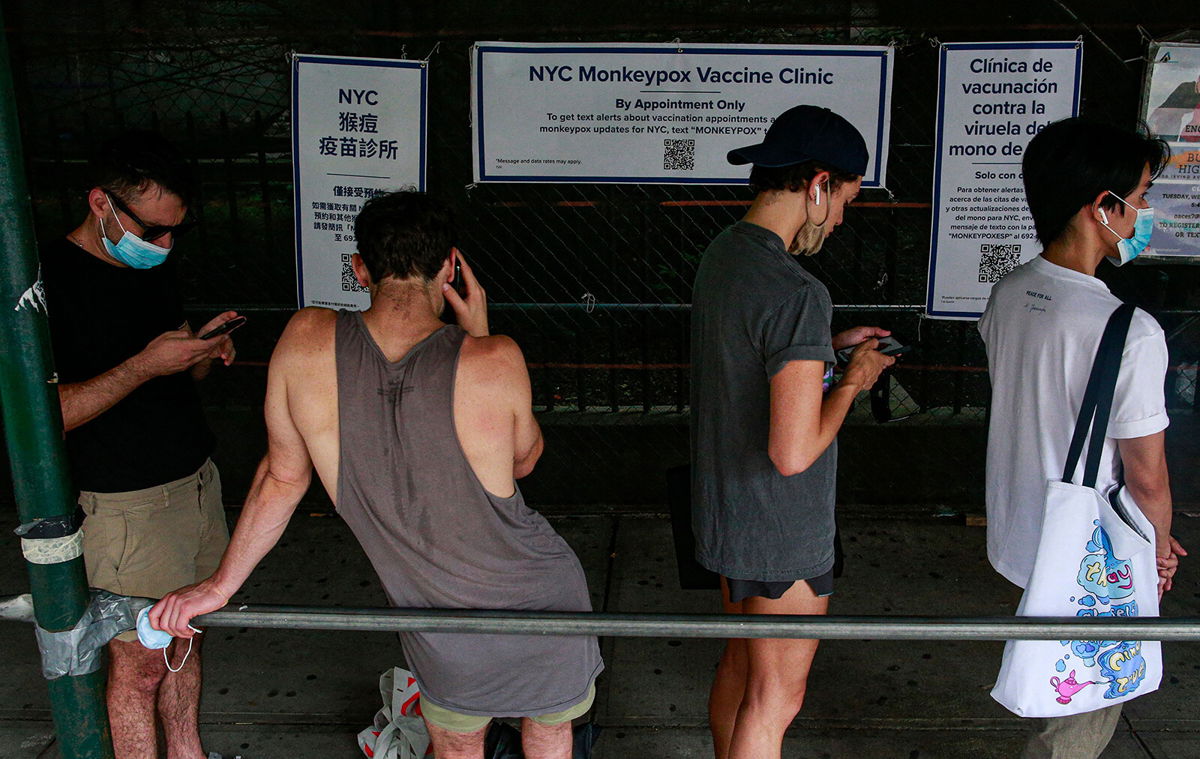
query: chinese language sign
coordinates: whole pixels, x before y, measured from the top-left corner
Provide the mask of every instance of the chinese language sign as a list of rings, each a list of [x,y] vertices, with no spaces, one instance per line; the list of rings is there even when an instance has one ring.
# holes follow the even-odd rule
[[[369,305],[369,298],[354,276],[350,258],[355,251],[354,220],[363,203],[375,195],[405,187],[425,189],[427,98],[427,62],[298,55],[293,60],[292,128],[297,260],[298,306],[361,309]]]

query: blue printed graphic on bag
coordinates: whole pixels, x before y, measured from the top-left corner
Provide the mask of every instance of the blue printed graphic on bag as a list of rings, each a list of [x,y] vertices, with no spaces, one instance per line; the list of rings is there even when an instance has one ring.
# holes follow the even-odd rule
[[[1134,581],[1131,561],[1116,556],[1109,536],[1097,520],[1079,567],[1077,583],[1086,592],[1074,600],[1081,608],[1075,613],[1079,617],[1135,617],[1139,614],[1136,600],[1113,604],[1118,600],[1127,598],[1134,593]],[[1088,685],[1108,685],[1104,697],[1110,699],[1122,697],[1134,691],[1146,676],[1146,663],[1141,654],[1141,643],[1132,641],[1076,641],[1062,641],[1088,667],[1099,665],[1104,681],[1076,683],[1073,676],[1065,681],[1057,677],[1050,677],[1050,685],[1058,694],[1060,703],[1069,703],[1073,695]],[[1056,662],[1056,670],[1062,672],[1069,655]]]
[[[1106,699],[1120,698],[1136,690],[1146,676],[1146,663],[1141,651],[1141,643],[1134,641],[1121,642],[1117,647],[1102,653],[1097,657],[1102,676],[1109,678],[1108,689],[1104,695]]]

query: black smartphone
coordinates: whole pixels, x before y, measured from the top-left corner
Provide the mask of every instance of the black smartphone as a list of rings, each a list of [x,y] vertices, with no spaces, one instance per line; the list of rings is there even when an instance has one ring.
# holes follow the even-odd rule
[[[913,350],[913,346],[904,344],[894,336],[885,337],[875,338],[880,342],[876,349],[877,350],[887,356],[892,356],[909,353]],[[854,351],[857,349],[858,345],[854,345],[837,351],[836,357],[839,364],[844,364],[848,363]]]
[[[465,300],[467,296],[465,280],[463,278],[461,264],[456,255],[453,270],[452,285],[456,293]]]
[[[238,328],[246,323],[248,317],[242,316],[237,316],[225,322],[206,333],[199,336],[199,339],[205,340],[220,336],[229,333]]]

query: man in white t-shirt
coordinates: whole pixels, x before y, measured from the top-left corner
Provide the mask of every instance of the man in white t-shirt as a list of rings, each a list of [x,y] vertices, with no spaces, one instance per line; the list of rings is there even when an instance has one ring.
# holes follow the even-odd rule
[[[998,572],[1023,589],[1029,580],[1042,529],[1045,482],[1061,477],[1076,418],[1100,339],[1110,315],[1121,303],[1094,274],[1105,257],[1119,266],[1140,254],[1148,242],[1153,219],[1145,195],[1168,155],[1166,144],[1143,135],[1079,119],[1069,119],[1049,125],[1028,144],[1023,163],[1026,194],[1043,252],[1005,277],[993,289],[979,328],[986,347],[993,390],[987,452],[986,496],[989,560]],[[1172,504],[1164,448],[1164,431],[1169,423],[1164,400],[1167,349],[1163,330],[1149,313],[1137,309],[1127,337],[1096,488],[1106,493],[1122,481],[1155,529],[1161,592],[1169,589],[1179,556],[1187,554],[1171,536]],[[1109,742],[1121,712],[1118,705],[1086,714],[1045,720],[1026,746],[1023,758],[1096,758]]]

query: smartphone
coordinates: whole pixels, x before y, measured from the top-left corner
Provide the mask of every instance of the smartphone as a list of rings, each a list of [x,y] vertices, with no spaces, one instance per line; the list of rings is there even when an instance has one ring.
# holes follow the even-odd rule
[[[885,355],[890,356],[909,353],[914,349],[911,345],[906,345],[893,336],[876,338],[879,343],[876,349]],[[858,345],[854,345],[837,351],[836,357],[839,364],[844,364],[848,363],[854,351],[857,349]]]
[[[242,316],[237,316],[225,322],[199,337],[199,339],[205,340],[220,336],[231,332],[246,323],[248,317]]]
[[[463,278],[461,264],[456,255],[455,259],[452,280],[452,285],[456,293],[465,300],[467,296],[466,288],[466,284]]]

